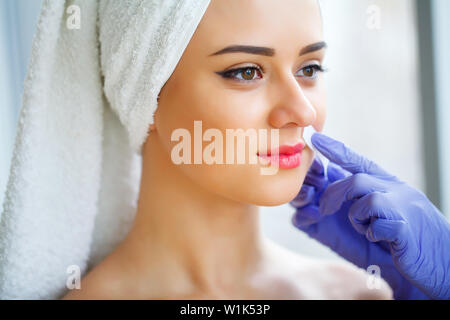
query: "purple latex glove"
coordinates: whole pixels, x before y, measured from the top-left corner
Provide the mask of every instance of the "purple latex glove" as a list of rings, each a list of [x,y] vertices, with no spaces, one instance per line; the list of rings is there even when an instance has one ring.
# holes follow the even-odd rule
[[[347,260],[364,269],[371,265],[378,265],[381,270],[381,275],[392,287],[395,299],[450,299],[450,252],[450,224],[424,194],[396,178],[371,161],[358,154],[343,144],[320,133],[313,134],[312,142],[317,149],[330,160],[325,178],[323,167],[319,160],[315,159],[306,177],[300,193],[290,204],[297,209],[292,221],[294,225],[333,250]]]

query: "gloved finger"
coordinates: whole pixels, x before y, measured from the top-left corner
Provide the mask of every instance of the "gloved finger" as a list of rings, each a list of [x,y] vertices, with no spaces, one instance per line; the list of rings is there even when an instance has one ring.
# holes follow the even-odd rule
[[[354,202],[350,208],[348,214],[349,221],[357,232],[364,235],[366,233],[370,223],[371,217],[376,217],[383,216],[379,213],[382,211],[387,200],[381,192],[376,191],[367,194],[363,196]]]
[[[340,167],[332,162],[329,162],[327,169],[327,173],[328,181],[331,183],[342,179],[352,175],[351,173]]]
[[[345,226],[341,225],[337,216],[331,217],[325,217],[318,212],[317,206],[311,206],[306,211],[300,210],[293,216],[292,221],[297,228],[306,233],[309,237],[314,239],[329,247],[332,250],[341,255],[343,250],[352,246],[356,246],[360,243],[353,241],[353,236],[348,234]]]
[[[312,170],[310,169],[306,175],[304,183],[314,186],[318,191],[322,191],[329,183],[339,180],[352,175],[351,173],[331,162],[328,163],[327,170],[327,177],[323,176],[323,167],[321,167],[322,173],[317,173],[321,171]],[[319,158],[314,158],[317,159]]]
[[[381,218],[389,220],[400,220],[401,216],[396,211],[396,205],[391,200],[388,193],[386,193],[375,191],[364,196],[356,201],[349,210],[348,218],[353,226],[359,233],[364,234],[367,232],[368,225],[373,218]]]
[[[374,162],[357,153],[341,142],[333,139],[321,133],[316,132],[312,136],[311,141],[316,148],[326,157],[331,161],[348,171],[354,174],[359,173],[366,173],[372,175],[377,175],[381,176],[394,177]]]
[[[388,243],[390,254],[394,257],[401,258],[403,264],[412,265],[416,265],[418,260],[417,260],[420,256],[419,252],[422,250],[420,241],[408,241],[411,237],[411,231],[407,221],[401,220],[391,220],[379,218],[374,218],[370,226],[367,231],[366,236],[367,240],[373,242]],[[433,248],[432,250],[437,248]]]
[[[291,201],[288,203],[297,208],[299,208],[305,206],[309,204],[314,200],[315,192],[315,188],[312,186],[308,185],[304,183],[302,186],[300,191],[295,198]]]
[[[311,205],[304,207],[296,210],[296,213],[292,216],[292,220],[291,221],[295,227],[300,228],[298,229],[304,230],[310,226],[311,225],[319,222],[323,217],[319,214],[317,206]]]
[[[358,173],[330,184],[323,193],[320,200],[319,210],[321,214],[328,215],[332,214],[339,210],[344,202],[346,201],[358,199],[369,193],[371,193],[376,191],[385,192],[385,187],[383,183],[384,181],[370,175],[363,173]]]
[[[391,251],[390,243],[394,243],[398,248],[399,241],[404,239],[405,234],[404,231],[405,222],[402,220],[396,220],[398,216],[394,206],[387,195],[386,193],[373,192],[355,201],[351,207],[350,206],[348,217],[354,229],[359,233],[365,235],[368,240],[372,242],[378,242],[383,249],[389,252]],[[397,230],[397,238],[389,237],[387,232],[389,228],[392,231]]]
[[[327,187],[328,183],[328,181],[326,177],[322,175],[312,174],[314,173],[309,172],[306,176],[304,182],[304,184],[311,185],[309,186],[314,186],[316,189],[316,191],[321,191]]]
[[[366,237],[369,241],[373,242],[384,241],[391,243],[397,244],[403,239],[406,232],[406,222],[401,220],[389,220],[381,218],[375,218],[374,216],[366,233]]]
[[[318,175],[323,175],[324,173],[324,166],[322,162],[319,157],[315,156],[310,168],[309,171]]]

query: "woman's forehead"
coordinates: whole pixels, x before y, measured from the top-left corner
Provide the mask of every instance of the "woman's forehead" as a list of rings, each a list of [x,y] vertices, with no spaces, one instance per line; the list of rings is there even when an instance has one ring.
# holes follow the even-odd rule
[[[213,48],[221,49],[224,45],[237,44],[254,44],[275,46],[274,40],[287,41],[292,42],[292,46],[303,45],[298,42],[312,43],[322,40],[322,23],[320,9],[317,0],[212,0],[196,32],[195,38],[199,41],[207,43],[209,52]]]
[[[267,22],[275,20],[279,23],[284,21],[278,19],[285,18],[293,18],[297,20],[307,16],[314,15],[320,18],[320,8],[319,1],[315,0],[230,0],[212,0],[205,13],[205,19],[219,20],[221,22],[227,22],[231,21],[238,22],[245,22],[249,23],[263,20]]]

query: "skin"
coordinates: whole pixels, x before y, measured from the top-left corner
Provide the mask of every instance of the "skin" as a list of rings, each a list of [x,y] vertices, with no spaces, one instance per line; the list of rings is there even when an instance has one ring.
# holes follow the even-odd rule
[[[175,165],[171,160],[171,149],[180,142],[170,140],[174,129],[185,128],[194,136],[194,120],[202,120],[203,132],[208,128],[217,128],[225,135],[225,129],[279,129],[279,145],[302,142],[303,128],[311,124],[320,132],[323,128],[326,117],[326,101],[322,73],[306,72],[304,68],[312,64],[321,65],[324,58],[325,48],[299,56],[300,49],[323,40],[320,10],[315,0],[284,0],[285,6],[274,0],[213,0],[171,77],[160,92],[159,105],[143,151],[143,168],[137,214],[132,228],[126,239],[102,262],[91,270],[81,281],[82,290],[72,290],[63,298],[68,299],[354,299],[362,298],[385,299],[391,298],[391,290],[384,282],[381,290],[367,290],[365,273],[348,263],[319,261],[301,256],[279,246],[262,235],[260,231],[258,206],[274,206],[290,202],[298,193],[313,159],[313,151],[306,147],[302,153],[301,165],[293,169],[281,169],[274,175],[260,175],[261,164],[217,164]],[[273,57],[244,53],[210,55],[228,46],[237,44],[275,48]],[[223,78],[215,72],[233,69],[237,67],[260,67],[264,72],[257,71],[247,78],[241,73],[235,77],[250,81]]]

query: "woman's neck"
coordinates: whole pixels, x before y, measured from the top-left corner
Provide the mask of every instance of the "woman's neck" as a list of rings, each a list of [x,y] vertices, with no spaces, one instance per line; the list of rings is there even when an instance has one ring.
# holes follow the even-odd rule
[[[262,238],[260,232],[258,206],[233,201],[212,193],[195,183],[175,165],[170,160],[166,152],[160,150],[156,135],[150,134],[144,152],[142,176],[137,215],[132,229],[127,239],[127,250],[133,252],[133,256],[139,257],[139,262],[144,269],[148,270],[157,263],[164,267],[164,273],[175,282],[182,281],[202,290],[230,289],[243,283],[262,263]]]

